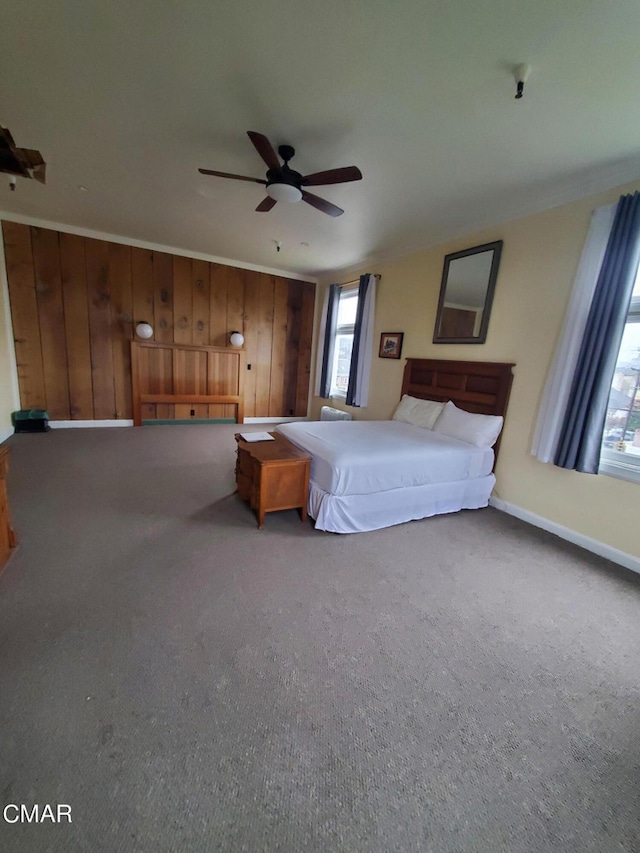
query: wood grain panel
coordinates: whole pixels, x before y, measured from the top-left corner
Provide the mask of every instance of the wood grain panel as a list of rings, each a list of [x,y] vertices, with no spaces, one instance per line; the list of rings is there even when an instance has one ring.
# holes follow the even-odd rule
[[[131,247],[132,286],[133,304],[133,323],[134,327],[141,322],[146,322],[154,326],[154,285],[153,262],[153,253],[145,249]]]
[[[275,281],[273,276],[257,273],[259,290],[258,327],[258,343],[256,365],[256,416],[263,417],[268,416],[269,412],[271,381],[271,368],[274,310],[274,297]]]
[[[244,334],[244,277],[241,270],[233,267],[227,267],[227,309],[226,332],[226,343],[228,344],[230,334],[234,331],[238,331]],[[235,414],[233,406],[228,405],[223,408],[223,417],[233,418]]]
[[[209,330],[210,320],[210,299],[209,264],[205,261],[194,259],[192,263],[192,283],[193,327],[192,340],[193,344],[204,346],[210,345],[210,334]]]
[[[173,260],[171,255],[160,252],[153,252],[154,299],[154,339],[160,342],[173,343]]]
[[[193,309],[192,286],[192,268],[191,259],[179,256],[173,256],[173,339],[175,343],[188,344],[193,344]]]
[[[165,348],[160,347],[156,348],[140,348],[140,375],[147,380],[141,383],[140,388],[141,393],[158,394],[168,394],[173,393],[173,368],[172,351],[169,347]],[[172,419],[175,414],[174,405],[165,403],[156,404],[142,404],[142,419]]]
[[[282,416],[284,409],[284,381],[287,346],[288,292],[288,282],[281,278],[276,278],[274,284],[273,334],[272,339],[271,364],[271,375],[268,416]]]
[[[144,409],[145,405],[154,405],[157,414],[159,405],[169,404],[176,409],[176,417],[189,416],[183,407],[233,405],[233,415],[242,424],[244,416],[244,407],[242,383],[245,351],[213,347],[203,348],[188,345],[151,343],[131,341],[134,423],[139,425],[143,417],[147,419],[151,413]],[[221,416],[222,411],[214,408],[214,416]],[[209,393],[210,386],[215,389],[217,393]]]
[[[230,358],[224,353],[209,352],[208,377],[208,394],[235,395],[240,393],[239,386],[239,361],[235,358]],[[231,404],[210,404],[208,416],[212,418],[232,418],[236,416],[235,406]]]
[[[314,288],[264,274],[148,250],[4,222],[3,226],[22,407],[49,408],[52,418],[95,418],[132,417],[130,350],[127,345],[134,336],[134,325],[143,320],[154,326],[155,340],[206,347],[218,343],[229,349],[228,336],[233,329],[245,335],[245,351],[251,370],[241,371],[246,393],[246,416],[276,416],[306,413],[307,389],[301,387],[309,377]],[[201,398],[193,401],[195,417],[235,415],[235,404],[210,402]],[[143,416],[171,417],[176,411],[167,400],[150,400]],[[40,294],[36,293],[36,271]]]
[[[172,343],[174,334],[173,327],[173,260],[171,255],[160,252],[153,252],[154,291],[154,318],[155,326],[154,339],[159,342]],[[175,417],[175,410],[173,405],[159,403],[156,407],[157,419],[169,419]]]
[[[298,355],[300,343],[302,300],[302,293],[297,282],[289,281],[288,286],[287,339],[287,346],[284,376],[284,416],[294,416],[296,409],[298,366]]]
[[[244,325],[245,347],[247,358],[247,370],[244,383],[245,411],[245,417],[253,417],[258,416],[256,409],[256,368],[258,352],[259,306],[259,281],[258,274],[251,271],[243,271],[245,300],[244,305]]]
[[[171,348],[158,347],[152,349],[150,348],[145,350],[148,354],[148,393],[153,394],[172,394],[174,389],[173,380],[173,354]]]
[[[228,336],[233,331],[239,331],[244,334],[244,278],[241,270],[233,267],[227,267],[227,320],[226,327]],[[224,344],[228,344],[228,337]]]
[[[217,346],[224,346],[228,345],[227,328],[227,267],[210,262],[209,266],[210,278],[210,345]]]
[[[298,354],[298,367],[296,381],[296,399],[295,412],[296,416],[303,417],[307,415],[308,407],[309,387],[311,368],[311,358],[314,308],[315,286],[307,282],[299,282],[302,292],[302,298]]]
[[[113,341],[114,384],[115,398],[115,418],[132,418],[132,399],[130,342],[134,334],[133,319],[133,300],[131,266],[131,248],[125,245],[109,243],[109,278],[111,294],[111,317]]]
[[[103,240],[85,239],[85,251],[91,344],[92,379],[94,402],[94,418],[99,419],[111,419],[116,416],[112,329],[111,324],[111,297],[109,285],[109,245]]]
[[[234,395],[239,394],[239,358],[231,357],[226,353],[214,352],[208,352],[208,377],[207,390],[203,392],[214,395]]]
[[[195,395],[200,394],[205,395],[209,393],[208,388],[208,359],[206,351],[175,349],[174,354],[174,374],[175,378],[174,389],[175,394]],[[175,417],[180,419],[191,418],[206,419],[209,415],[209,408],[207,404],[195,403],[197,404],[175,404]]]
[[[46,408],[47,404],[40,337],[39,319],[36,295],[31,242],[31,230],[29,226],[8,222],[2,222],[6,263],[10,298],[21,407],[25,409],[36,408]]]
[[[84,238],[75,235],[60,233],[59,238],[61,278],[63,295],[69,388],[70,414],[72,419],[90,420],[94,418],[92,370],[91,369],[91,352]]]
[[[48,416],[54,420],[70,418],[69,385],[60,263],[58,232],[47,229],[32,228],[32,246],[34,261],[36,295],[40,320],[40,332]]]

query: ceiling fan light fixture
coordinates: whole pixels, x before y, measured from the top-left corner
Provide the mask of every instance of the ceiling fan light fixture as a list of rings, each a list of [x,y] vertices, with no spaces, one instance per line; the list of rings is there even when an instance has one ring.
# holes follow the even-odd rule
[[[266,189],[267,195],[277,201],[284,202],[299,202],[302,198],[302,193],[300,189],[288,183],[275,182],[268,185]]]

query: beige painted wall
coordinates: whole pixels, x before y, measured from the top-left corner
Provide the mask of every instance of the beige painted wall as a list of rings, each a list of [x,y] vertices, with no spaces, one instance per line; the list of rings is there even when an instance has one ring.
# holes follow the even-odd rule
[[[373,358],[369,408],[352,410],[355,418],[388,419],[400,395],[404,357],[430,357],[515,362],[515,378],[497,466],[496,497],[639,558],[640,542],[637,532],[640,485],[601,474],[596,476],[567,471],[537,461],[529,454],[540,398],[561,327],[593,208],[616,201],[622,192],[640,190],[640,184],[633,184],[494,227],[365,271],[380,273],[376,310],[376,342],[380,332],[404,331],[405,335],[401,361]],[[487,339],[485,345],[433,345],[432,341],[444,254],[498,239],[505,240]],[[312,399],[311,417],[319,417],[319,407],[327,401]],[[317,302],[321,306],[323,294],[320,290]],[[347,408],[333,400],[335,407]]]

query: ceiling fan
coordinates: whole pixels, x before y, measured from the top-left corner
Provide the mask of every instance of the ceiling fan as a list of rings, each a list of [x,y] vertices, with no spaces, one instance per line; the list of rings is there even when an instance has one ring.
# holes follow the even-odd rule
[[[0,127],[0,172],[8,174],[12,176],[10,183],[11,189],[15,189],[15,183],[14,176],[33,178],[44,184],[46,179],[46,165],[39,151],[35,150],[17,147],[10,132],[7,128]]]
[[[258,183],[266,186],[267,197],[257,206],[256,211],[266,212],[272,209],[278,201],[294,202],[302,200],[319,210],[335,218],[345,213],[342,209],[324,199],[306,191],[306,187],[327,185],[354,181],[362,179],[361,171],[355,166],[333,169],[304,176],[289,167],[288,163],[295,155],[295,149],[288,145],[279,145],[278,150],[282,164],[267,137],[257,132],[248,131],[249,138],[268,168],[265,180],[205,169],[199,169],[200,173],[210,175]]]

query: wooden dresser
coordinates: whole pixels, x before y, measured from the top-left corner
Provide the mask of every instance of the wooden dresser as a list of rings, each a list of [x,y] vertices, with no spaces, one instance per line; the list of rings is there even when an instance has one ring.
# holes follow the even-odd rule
[[[274,441],[246,442],[239,433],[235,435],[237,443],[236,480],[239,497],[248,502],[256,512],[259,530],[263,528],[265,513],[284,509],[299,508],[302,522],[306,521],[311,457],[298,448],[279,433],[273,432]]]
[[[9,450],[8,446],[0,444],[0,570],[4,566],[17,543],[16,537],[11,525],[8,502],[6,482],[8,469]]]

